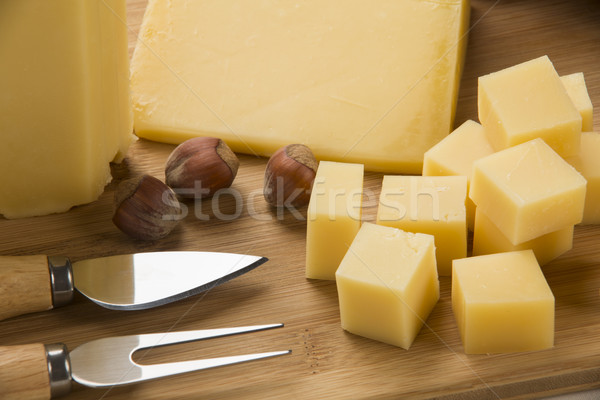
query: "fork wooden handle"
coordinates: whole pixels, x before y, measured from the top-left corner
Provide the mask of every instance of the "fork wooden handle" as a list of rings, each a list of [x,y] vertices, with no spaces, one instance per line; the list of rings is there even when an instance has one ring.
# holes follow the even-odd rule
[[[48,264],[48,258],[43,255],[38,255],[34,256],[0,256],[0,320],[24,314],[47,310],[53,308],[51,280]]]
[[[71,389],[70,363],[66,346],[61,343],[47,345],[39,344],[32,344],[0,347],[0,400],[46,400],[62,396],[69,393]]]
[[[43,344],[30,344],[23,345],[0,347],[0,399],[5,400],[46,400],[51,398],[50,380],[45,347]]]

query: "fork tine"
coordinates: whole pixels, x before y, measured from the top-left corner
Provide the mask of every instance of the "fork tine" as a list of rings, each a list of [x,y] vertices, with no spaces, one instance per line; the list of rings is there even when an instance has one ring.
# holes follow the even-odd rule
[[[129,384],[165,376],[254,360],[282,355],[291,353],[291,350],[252,354],[151,365],[141,365],[134,362],[132,356],[136,350],[152,347],[218,337],[282,327],[283,323],[231,328],[135,335],[98,339],[81,345],[70,352],[71,376],[73,380],[81,384],[92,387],[104,387],[122,384]]]
[[[253,332],[283,327],[283,324],[270,324],[266,325],[258,325],[241,327],[197,330],[162,333],[137,335],[139,339],[139,343],[133,351],[146,348],[186,342],[227,336],[244,333]]]
[[[291,353],[291,349],[284,351],[278,351],[225,357],[178,362],[150,365],[145,365],[139,366],[142,370],[142,377],[139,381],[152,379],[189,372],[229,365],[250,361],[278,356]]]

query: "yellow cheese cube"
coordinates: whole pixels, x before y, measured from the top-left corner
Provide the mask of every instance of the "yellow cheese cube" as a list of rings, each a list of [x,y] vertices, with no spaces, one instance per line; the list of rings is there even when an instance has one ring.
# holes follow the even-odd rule
[[[424,176],[467,176],[467,189],[469,188],[472,171],[473,162],[478,159],[484,157],[493,153],[494,151],[487,138],[481,125],[474,121],[468,120],[445,138],[426,152],[424,156],[423,173]],[[468,227],[472,231],[474,227],[475,211],[475,206],[471,199],[467,198],[466,205]]]
[[[581,116],[573,104],[551,62],[546,55],[539,58],[478,78],[478,109],[479,119],[484,127],[489,140],[496,150],[501,150],[539,137],[543,139],[558,153],[563,157],[578,154],[582,122]]]
[[[582,220],[586,189],[586,179],[549,147],[543,140],[538,138],[520,145],[490,155],[475,162],[469,195],[479,210],[485,214],[506,237],[512,244],[519,244],[578,223]]]
[[[176,144],[195,136],[216,136],[225,140],[234,151],[268,156],[281,146],[291,143],[307,144],[319,159],[364,164],[370,170],[412,173],[421,173],[423,152],[450,133],[457,96],[469,18],[469,0],[427,2],[419,0],[347,0],[341,3],[316,0],[290,1],[150,1],[148,5],[132,62],[132,84],[136,132],[140,137]]]
[[[560,78],[567,92],[576,108],[579,112],[582,118],[582,131],[587,132],[593,130],[593,106],[590,98],[587,89],[583,73],[576,73],[560,77]]]
[[[486,215],[477,209],[474,234],[473,239],[473,255],[475,256],[531,249],[534,253],[539,264],[544,265],[571,249],[573,245],[573,238],[574,228],[572,225],[554,232],[549,233],[522,243],[518,245],[513,245],[489,219]]]
[[[581,140],[582,145],[579,155],[565,159],[580,172],[587,181],[587,186],[585,203],[582,224],[600,224],[600,134],[596,132],[583,132]]]
[[[129,92],[129,73],[125,0],[92,0],[80,1],[58,0],[0,1],[0,89],[0,213],[9,218],[25,217],[66,211],[73,206],[96,200],[111,179],[109,163],[115,159],[120,162],[132,140],[132,116]]]
[[[429,234],[434,236],[437,256],[438,275],[450,276],[453,259],[466,257],[467,247],[467,231],[465,202],[466,198],[467,178],[463,176],[423,177],[418,176],[384,176],[381,191],[376,222],[382,225],[398,228],[410,232],[417,232]]]
[[[454,261],[451,292],[452,300],[452,307],[466,354],[507,353],[546,349],[552,347],[554,342],[554,297],[531,249],[522,251],[502,253],[468,258]]]
[[[307,215],[306,270],[306,278],[334,280],[336,271],[342,259],[346,253],[361,225],[362,197],[364,166],[360,164],[356,164],[321,161],[316,174],[311,194]]]
[[[431,235],[408,233],[397,229],[366,223],[361,228],[336,273],[336,282],[339,300],[341,322],[343,329],[358,335],[408,349],[411,345],[439,298],[439,286],[434,253],[434,241]]]

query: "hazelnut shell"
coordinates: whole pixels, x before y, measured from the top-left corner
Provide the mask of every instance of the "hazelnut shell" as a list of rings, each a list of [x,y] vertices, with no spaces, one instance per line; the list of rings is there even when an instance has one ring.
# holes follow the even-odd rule
[[[112,222],[122,231],[133,238],[143,240],[156,240],[167,236],[179,223],[181,212],[175,193],[161,181],[149,175],[124,181],[119,185],[115,197],[115,209]]]
[[[239,160],[225,142],[218,138],[206,137],[197,137],[186,141],[176,147],[167,160],[165,170],[166,184],[175,190],[180,197],[191,198],[202,198],[212,196],[217,190],[231,186],[239,168]]]
[[[300,207],[309,203],[312,187],[316,173],[318,163],[311,150],[307,146],[300,144],[291,144],[277,150],[269,159],[265,172],[263,193],[266,201],[272,206],[279,207],[289,204],[295,207]]]

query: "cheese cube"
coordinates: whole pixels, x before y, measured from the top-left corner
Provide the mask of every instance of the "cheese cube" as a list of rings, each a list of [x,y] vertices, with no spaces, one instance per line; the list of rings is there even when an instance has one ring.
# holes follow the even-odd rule
[[[554,342],[554,297],[531,250],[520,251],[466,258],[454,261],[451,292],[452,307],[466,354],[505,353],[539,350],[551,348]]]
[[[58,0],[0,1],[0,61],[0,182],[0,213],[7,218],[17,218],[63,212],[76,205],[92,202],[98,198],[111,178],[109,162],[122,159],[134,138],[132,134],[132,116],[129,92],[129,65],[125,0],[92,0],[80,1]]]
[[[600,224],[600,133],[594,132],[583,132],[581,140],[582,145],[579,155],[565,159],[580,172],[587,181],[587,186],[584,210],[582,224]]]
[[[573,104],[551,62],[546,55],[539,58],[478,78],[478,107],[479,119],[484,127],[489,140],[496,150],[501,150],[539,137],[543,139],[558,153],[563,157],[578,154],[582,121],[581,116]]]
[[[178,143],[195,136],[214,136],[224,139],[234,151],[267,156],[288,143],[304,143],[312,149],[317,159],[364,164],[368,170],[411,173],[420,173],[424,152],[451,132],[465,50],[470,8],[468,0],[426,2],[419,0],[347,0],[342,3],[317,0],[289,1],[261,0],[197,1],[166,1],[150,0],[148,4],[131,68],[136,133],[141,137],[169,143]]]
[[[467,176],[467,189],[469,188],[472,171],[473,162],[495,152],[486,137],[482,126],[474,121],[468,120],[445,138],[426,152],[424,156],[423,173],[424,176]],[[475,211],[475,206],[471,199],[467,198],[466,205],[468,227],[472,231],[474,227]]]
[[[467,178],[462,176],[424,177],[418,176],[384,176],[381,191],[376,222],[382,225],[398,228],[410,232],[417,232],[429,234],[434,236],[437,256],[438,275],[450,276],[453,259],[466,257],[467,247],[467,231],[465,202],[466,198]]]
[[[342,259],[346,253],[361,225],[361,213],[364,166],[360,164],[342,163],[321,161],[317,170],[308,207],[307,219],[306,278],[334,280],[336,271]]]
[[[486,215],[477,209],[474,234],[473,239],[473,255],[475,256],[531,249],[534,253],[539,264],[544,265],[571,249],[573,245],[573,238],[574,228],[572,225],[562,229],[541,236],[522,243],[517,245],[512,244],[502,233],[489,219]]]
[[[583,73],[576,73],[559,77],[574,105],[579,112],[582,118],[582,131],[587,132],[593,130],[593,106],[590,98],[587,89]]]
[[[341,322],[343,329],[358,335],[408,349],[411,345],[439,298],[439,288],[434,251],[434,241],[431,235],[409,233],[396,229],[368,223],[364,223],[336,272],[336,282],[339,300]]]
[[[481,212],[485,214],[506,237],[512,243],[516,245],[578,223],[582,220],[586,189],[586,179],[549,147],[543,140],[539,138],[480,159],[474,163],[474,170],[469,195]]]

